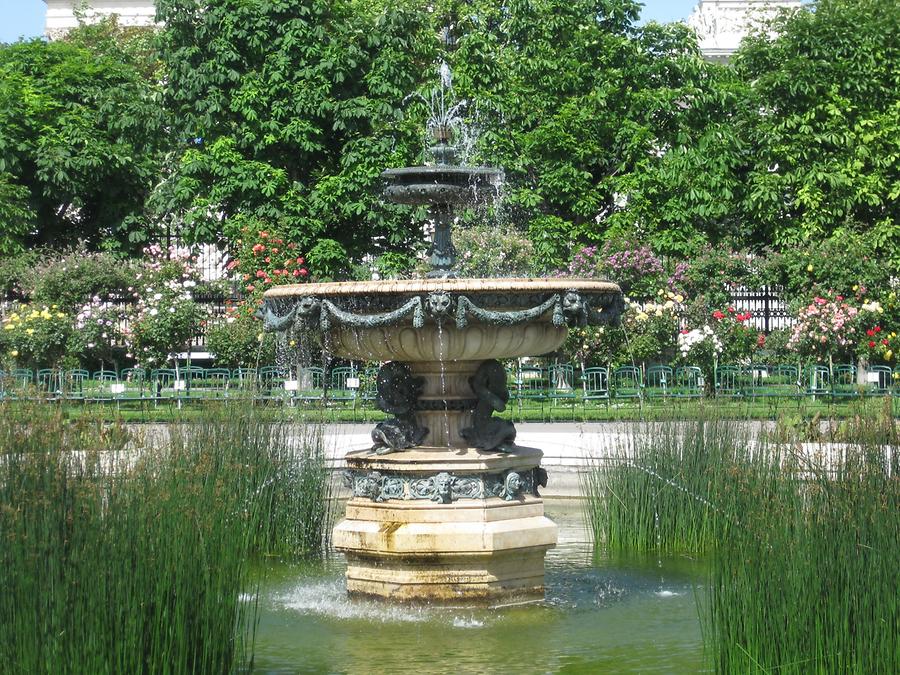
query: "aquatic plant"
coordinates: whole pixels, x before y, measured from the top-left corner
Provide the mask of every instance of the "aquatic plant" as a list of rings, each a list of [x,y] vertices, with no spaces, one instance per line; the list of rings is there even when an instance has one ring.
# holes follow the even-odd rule
[[[896,517],[900,506],[896,428],[869,418],[853,424],[852,442],[837,448],[820,447],[809,462],[799,461],[785,468],[764,494],[747,489],[740,497],[740,524],[718,542],[711,566],[709,592],[702,615],[706,625],[709,649],[717,672],[846,673],[897,672],[900,667],[900,640],[896,631],[900,617],[900,598],[897,593],[897,571],[900,567],[900,520]],[[892,439],[894,448],[884,444]]]
[[[256,607],[250,564],[254,553],[296,554],[320,549],[327,526],[327,484],[321,450],[309,436],[289,434],[285,426],[267,424],[252,411],[216,410],[206,413],[199,424],[178,424],[167,434],[132,436],[121,427],[89,421],[69,422],[48,407],[0,410],[0,584],[4,589],[4,602],[0,604],[1,672],[168,672],[172,673],[229,672],[251,662]]]
[[[846,423],[841,444],[801,446],[784,438],[752,437],[745,424],[705,418],[692,422],[663,421],[640,426],[619,449],[612,467],[595,467],[586,480],[589,521],[597,544],[614,552],[649,551],[710,554],[709,590],[700,599],[708,651],[717,672],[896,672],[900,666],[900,643],[895,632],[900,616],[900,603],[896,591],[896,571],[900,566],[900,523],[896,516],[900,502],[898,429],[888,402],[881,413],[866,412]]]
[[[719,537],[730,531],[729,485],[735,467],[750,463],[752,450],[751,427],[736,421],[708,416],[709,412],[702,412],[696,420],[678,421],[671,418],[635,425],[630,433],[623,436],[608,466],[596,466],[586,474],[584,482],[588,519],[596,544],[617,552],[639,552],[692,553],[710,551]]]

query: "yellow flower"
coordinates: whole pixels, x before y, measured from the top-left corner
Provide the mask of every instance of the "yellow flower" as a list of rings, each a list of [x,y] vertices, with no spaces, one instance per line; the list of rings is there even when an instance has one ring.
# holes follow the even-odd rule
[[[806,271],[811,273],[813,270],[813,266],[812,264],[808,264]]]
[[[57,316],[56,314],[57,318],[61,319],[65,318],[65,315],[63,313],[59,312],[58,311]]]
[[[264,333],[260,332],[257,337],[257,339],[260,343],[261,342],[264,340]]]
[[[12,350],[8,353],[13,357],[17,357],[19,354],[18,350]]]
[[[292,347],[296,346],[296,341],[292,340],[289,342],[289,346]]]
[[[893,356],[893,354],[892,350],[887,350],[884,355],[886,360],[891,360]]]
[[[664,292],[662,289],[659,289],[657,293],[658,296],[663,296]]]
[[[26,333],[29,335],[33,335],[35,331],[33,328],[28,328],[27,330],[26,328]]]
[[[677,294],[674,299],[677,303],[681,303],[684,301],[684,297],[680,294]]]
[[[4,330],[12,330],[14,329],[14,325],[12,323],[8,323],[4,325]]]
[[[58,305],[55,304],[51,306],[51,309],[55,309],[54,310],[58,309]]]

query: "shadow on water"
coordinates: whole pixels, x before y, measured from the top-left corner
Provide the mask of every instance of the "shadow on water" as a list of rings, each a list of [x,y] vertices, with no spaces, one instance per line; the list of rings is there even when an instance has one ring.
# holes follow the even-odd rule
[[[706,669],[696,599],[704,579],[704,564],[685,558],[647,558],[613,559],[595,557],[577,506],[548,502],[547,512],[560,526],[560,546],[548,553],[546,564],[546,599],[544,603],[495,609],[412,606],[347,598],[344,587],[344,562],[340,555],[322,563],[269,568],[260,596],[261,616],[257,634],[255,663],[259,673],[326,672],[349,673],[507,673],[696,672]]]

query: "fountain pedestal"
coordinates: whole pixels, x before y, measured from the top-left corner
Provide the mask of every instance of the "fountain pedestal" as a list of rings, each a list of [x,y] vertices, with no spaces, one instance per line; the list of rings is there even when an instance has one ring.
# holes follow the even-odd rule
[[[469,448],[419,448],[407,452],[380,456],[370,452],[349,453],[346,479],[354,495],[347,504],[345,519],[334,530],[334,546],[347,555],[347,585],[349,593],[403,600],[508,602],[543,598],[544,555],[557,541],[557,526],[544,515],[543,502],[537,490],[543,475],[540,468],[541,451],[522,447],[507,453],[487,453]]]
[[[498,360],[544,354],[560,348],[570,326],[607,325],[617,322],[624,306],[619,288],[610,282],[573,279],[446,279],[318,284],[279,287],[268,290],[261,316],[271,330],[301,330],[318,334],[329,353],[346,359],[382,362],[377,378],[375,404],[390,417],[373,428],[373,450],[348,453],[345,481],[352,494],[344,519],[334,530],[334,545],[348,557],[347,582],[349,593],[403,600],[500,603],[543,597],[543,562],[546,551],[556,544],[557,528],[544,514],[538,486],[547,484],[539,450],[514,446],[515,430],[512,422],[493,415],[503,413],[510,397],[507,373]]]

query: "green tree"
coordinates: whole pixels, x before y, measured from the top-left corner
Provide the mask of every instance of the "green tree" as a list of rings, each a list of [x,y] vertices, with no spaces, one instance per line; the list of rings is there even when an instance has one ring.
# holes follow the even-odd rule
[[[769,243],[782,250],[804,242],[834,238],[834,246],[851,245],[853,232],[861,233],[872,243],[883,262],[895,270],[900,263],[900,228],[897,223],[900,188],[900,69],[900,5],[869,0],[822,0],[809,7],[782,15],[768,28],[778,34],[760,33],[746,39],[728,67],[710,67],[707,82],[688,103],[694,114],[683,138],[643,164],[640,171],[624,178],[620,189],[631,197],[621,225],[650,240],[659,251],[670,252],[688,251],[705,240],[716,242],[731,239],[758,250]]]
[[[437,40],[423,41],[429,16],[414,2],[365,3],[353,0],[315,0],[303,3],[275,2],[160,0],[157,15],[167,23],[160,44],[168,75],[167,99],[179,137],[185,139],[152,203],[159,212],[174,214],[187,240],[210,242],[223,234],[235,241],[241,236],[232,223],[261,222],[259,229],[275,228],[309,256],[314,274],[331,275],[335,258],[367,253],[376,237],[387,250],[408,246],[414,232],[405,209],[381,203],[379,174],[384,168],[410,163],[418,153],[414,123],[402,116],[402,99],[417,87],[422,71],[433,63]]]
[[[690,31],[679,25],[634,27],[639,4],[630,0],[516,0],[500,4],[489,0],[459,1],[317,0],[300,4],[282,2],[160,0],[159,17],[166,22],[161,51],[168,69],[168,100],[184,143],[155,202],[160,213],[175,213],[190,239],[237,238],[229,224],[238,215],[273,225],[309,254],[313,273],[318,275],[315,246],[335,260],[336,245],[351,257],[370,251],[375,239],[377,252],[400,250],[419,238],[406,208],[383,204],[379,175],[383,168],[421,162],[428,105],[423,100],[437,83],[436,63],[445,58],[453,68],[456,99],[470,102],[465,114],[478,136],[468,160],[506,168],[505,216],[528,231],[541,266],[551,269],[567,258],[570,242],[600,238],[606,229],[605,219],[617,210],[616,177],[631,171],[656,147],[682,133],[682,110],[675,104],[695,92],[705,67]],[[448,26],[451,40],[438,38]]]
[[[145,40],[129,44],[129,36],[109,20],[100,25],[74,30],[69,39],[49,43],[37,40],[0,46],[0,178],[0,253],[40,244],[67,245],[83,240],[93,247],[133,249],[149,237],[142,209],[158,172],[158,151],[164,136],[158,84],[150,76]]]
[[[452,2],[446,11],[459,34],[458,47],[451,55],[460,96],[478,102],[477,119],[481,129],[480,160],[505,167],[507,177],[506,206],[515,221],[526,224],[544,268],[559,267],[568,257],[572,244],[601,240],[622,205],[623,178],[638,169],[656,149],[673,143],[683,135],[686,116],[680,102],[695,96],[707,67],[700,57],[694,36],[684,26],[651,24],[637,29],[638,3],[621,0],[555,0],[502,2]]]
[[[808,239],[828,237],[849,230],[864,230],[877,246],[900,262],[900,201],[900,5],[872,0],[819,0],[811,10],[786,15],[774,25],[780,36],[771,42],[765,35],[757,35],[744,45],[734,61],[737,72],[749,84],[751,100],[759,112],[747,126],[747,141],[758,150],[748,173],[748,192],[744,201],[746,213],[757,225],[756,237],[787,247]]]

